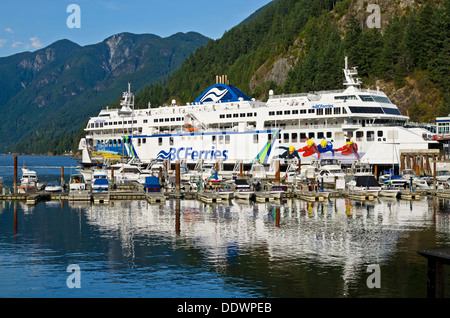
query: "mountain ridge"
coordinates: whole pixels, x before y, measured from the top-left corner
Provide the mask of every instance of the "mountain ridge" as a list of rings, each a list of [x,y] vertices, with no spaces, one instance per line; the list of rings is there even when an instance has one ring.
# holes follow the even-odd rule
[[[85,122],[89,117],[94,115],[107,104],[115,102],[120,92],[126,89],[128,82],[132,82],[132,90],[138,90],[144,86],[166,78],[179,67],[186,58],[199,47],[205,45],[210,39],[196,32],[179,33],[163,38],[153,34],[137,34],[122,32],[111,36],[99,43],[81,46],[67,39],[58,40],[46,47],[33,52],[24,52],[0,59],[0,106],[4,119],[0,124],[0,132],[9,137],[0,141],[0,152],[37,153],[60,153],[72,149],[75,142],[75,135],[82,129]]]

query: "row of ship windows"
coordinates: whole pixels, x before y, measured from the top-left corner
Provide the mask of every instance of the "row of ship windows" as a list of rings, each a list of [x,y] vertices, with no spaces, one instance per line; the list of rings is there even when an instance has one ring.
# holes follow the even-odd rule
[[[102,128],[105,126],[123,125],[132,124],[137,124],[137,120],[131,120],[129,121],[108,122],[93,122],[88,124],[88,128]],[[148,120],[144,120],[144,123],[148,122],[146,121]]]
[[[316,113],[316,115],[321,115],[325,114],[326,115],[337,114],[341,114],[341,107],[337,107],[333,108],[328,108],[308,109],[293,110],[275,111],[269,111],[269,116],[282,115],[289,115],[304,114],[308,113],[309,114]],[[346,114],[347,113],[345,109],[346,108],[342,108],[342,114]]]
[[[393,103],[387,97],[372,95],[359,95],[360,99],[365,102],[377,102],[391,104]],[[357,97],[354,95],[348,95],[346,96],[335,96],[334,99],[339,100],[357,100]]]
[[[325,138],[329,139],[333,138],[332,132],[310,132],[308,133],[284,133],[278,137],[282,143],[288,143],[305,142],[309,139],[316,139],[320,140]],[[357,131],[354,136],[353,132],[347,132],[347,137],[351,138],[355,137],[356,141],[364,141],[364,134],[367,141],[374,141],[377,136],[378,141],[386,141],[383,131],[380,130],[376,132],[374,131],[367,131],[366,134],[362,131]],[[225,144],[230,144],[230,135],[221,135],[217,136],[211,136],[212,143]],[[253,143],[259,143],[260,134],[253,134]],[[174,137],[169,137],[168,141],[170,146],[174,145]],[[159,137],[158,140],[158,145],[162,146],[165,138]],[[339,132],[335,135],[335,139],[343,139],[343,135],[339,137],[336,135],[343,132]],[[268,140],[272,141],[273,134],[268,134]],[[141,138],[138,138],[138,146],[141,145]],[[145,143],[145,138],[142,138],[142,143]],[[205,136],[199,136],[197,137],[203,139]],[[192,137],[188,137],[187,136],[188,140]]]
[[[256,117],[257,115],[257,113],[255,112],[252,112],[248,113],[241,113],[225,114],[221,114],[220,113],[219,118],[223,119],[224,118],[228,118],[251,117]]]
[[[279,137],[283,143],[290,143],[288,142],[294,143],[298,141],[305,142],[309,139],[316,139],[320,140],[325,138],[330,139],[334,138],[332,132],[317,132],[317,134],[314,132],[307,133],[299,133],[301,134],[293,133],[284,133]],[[377,136],[379,141],[386,141],[383,131],[380,130],[375,133],[375,131],[368,131],[364,134],[364,131],[357,131],[355,135],[351,132],[347,132],[346,136],[350,139],[355,137],[356,141],[364,141],[364,135],[366,136],[366,141],[374,141]],[[342,139],[342,137],[338,137],[337,134],[342,134],[342,132],[337,132],[334,137],[336,139]],[[273,138],[269,134],[269,141]]]
[[[318,139],[320,140],[324,138],[330,139],[333,138],[332,132],[310,132],[308,133],[284,133],[278,137],[284,143],[288,143],[305,142],[309,139]],[[355,137],[356,141],[363,141],[365,135],[367,141],[374,141],[375,139],[375,131],[367,131],[364,135],[364,131],[357,131],[354,136],[353,132],[347,132],[347,137],[351,138]],[[213,143],[218,142],[218,144],[230,144],[230,135],[221,135],[217,136],[211,136],[211,140]],[[105,144],[108,146],[121,146],[121,140],[120,139],[116,140],[110,140]],[[384,134],[383,131],[380,130],[376,132],[379,142],[382,138],[385,142]],[[143,144],[146,144],[146,138],[137,138],[137,145],[140,146]],[[259,143],[259,135],[254,133],[253,138],[253,143]],[[162,147],[164,138],[160,137],[158,139],[158,145]],[[169,136],[169,145],[174,145],[174,138]],[[268,134],[268,140],[272,142],[272,134]],[[129,140],[123,142],[129,144]],[[98,144],[99,145],[104,143],[99,141]],[[339,139],[336,135],[334,139]],[[203,139],[203,136],[199,136],[199,137]],[[186,137],[189,139],[192,137]]]

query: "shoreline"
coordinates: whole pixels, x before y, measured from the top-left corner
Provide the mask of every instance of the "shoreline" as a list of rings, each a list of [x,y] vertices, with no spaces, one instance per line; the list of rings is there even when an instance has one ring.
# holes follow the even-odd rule
[[[30,156],[55,157],[69,157],[73,159],[81,159],[81,155],[76,153],[74,154],[63,154],[57,155],[46,153],[48,154],[20,154],[12,153],[8,154],[0,153],[0,156],[22,156]]]

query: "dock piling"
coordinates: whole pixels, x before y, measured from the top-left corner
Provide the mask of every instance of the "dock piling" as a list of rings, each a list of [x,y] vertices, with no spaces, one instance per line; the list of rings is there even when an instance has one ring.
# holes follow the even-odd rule
[[[14,183],[13,185],[14,189],[13,189],[15,194],[19,193],[17,191],[17,156],[14,156]]]

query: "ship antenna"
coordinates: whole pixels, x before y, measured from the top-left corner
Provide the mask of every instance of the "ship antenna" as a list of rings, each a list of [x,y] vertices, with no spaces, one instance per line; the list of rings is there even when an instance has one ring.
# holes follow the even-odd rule
[[[345,76],[344,86],[356,88],[354,87],[358,86],[358,88],[361,84],[362,83],[360,79],[355,77],[358,73],[356,69],[356,67],[354,67],[350,69],[348,66],[348,58],[349,57],[345,56],[345,67],[343,71]]]

